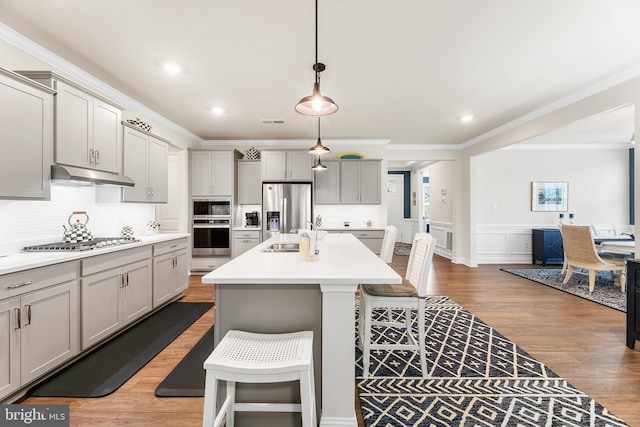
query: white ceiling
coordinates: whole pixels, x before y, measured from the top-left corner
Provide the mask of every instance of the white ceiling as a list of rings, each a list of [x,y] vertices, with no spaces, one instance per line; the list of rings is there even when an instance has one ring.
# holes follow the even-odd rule
[[[473,0],[319,0],[319,60],[328,66],[321,79],[322,93],[335,99],[340,111],[322,119],[322,139],[382,139],[394,144],[461,144],[536,109],[640,64],[640,1],[634,0]],[[0,15],[3,23],[205,140],[250,139],[313,139],[317,131],[317,119],[294,112],[298,99],[311,93],[314,77],[314,0],[179,0],[0,0]],[[167,75],[160,66],[167,60],[178,62],[184,69],[180,75]],[[478,116],[474,123],[464,124],[457,119],[468,112]],[[224,107],[227,114],[215,117],[207,109],[215,105]],[[263,124],[260,119],[283,119],[285,124]],[[581,135],[583,139],[607,139],[611,136]]]

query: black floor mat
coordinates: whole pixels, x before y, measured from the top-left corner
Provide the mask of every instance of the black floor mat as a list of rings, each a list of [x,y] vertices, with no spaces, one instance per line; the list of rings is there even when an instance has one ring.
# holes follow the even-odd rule
[[[155,395],[159,397],[203,397],[205,385],[205,371],[203,367],[203,363],[213,350],[214,346],[213,337],[213,328],[212,326],[184,358],[160,384],[155,391]]]
[[[110,341],[102,345],[55,376],[30,390],[31,396],[52,397],[100,397],[110,394],[123,384],[208,310],[212,307],[213,303],[191,302],[174,302]]]

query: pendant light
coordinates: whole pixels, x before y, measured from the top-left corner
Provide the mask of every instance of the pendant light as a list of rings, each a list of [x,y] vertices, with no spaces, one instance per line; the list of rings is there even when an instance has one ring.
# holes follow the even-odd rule
[[[309,148],[308,153],[311,154],[318,156],[329,154],[331,151],[330,149],[322,144],[320,134],[320,116],[318,116],[318,136],[316,144],[313,147]]]
[[[315,163],[312,168],[312,170],[319,171],[327,170],[327,166],[326,166],[323,164],[321,162],[320,156],[317,156],[317,159]]]
[[[314,116],[320,116],[335,113],[338,109],[338,107],[332,99],[326,96],[322,96],[320,93],[320,72],[324,71],[326,67],[324,64],[318,62],[318,0],[315,0],[315,62],[313,66],[315,73],[315,83],[314,83],[312,95],[302,98],[295,107],[296,111],[302,114]]]

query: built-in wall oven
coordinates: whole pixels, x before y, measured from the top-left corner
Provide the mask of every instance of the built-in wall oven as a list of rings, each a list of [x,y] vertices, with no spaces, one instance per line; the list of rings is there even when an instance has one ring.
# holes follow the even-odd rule
[[[221,198],[193,199],[192,240],[193,244],[192,253],[193,256],[231,256],[231,199]]]

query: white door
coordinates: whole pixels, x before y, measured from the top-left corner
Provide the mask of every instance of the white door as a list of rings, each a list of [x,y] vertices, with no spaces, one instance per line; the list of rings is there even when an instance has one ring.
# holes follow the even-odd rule
[[[393,225],[398,229],[396,241],[399,242],[403,242],[403,233],[404,201],[404,176],[399,174],[387,174],[387,202],[388,210],[387,219],[388,225]]]

